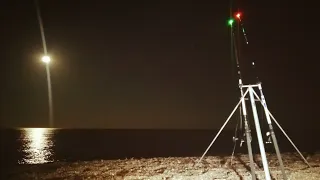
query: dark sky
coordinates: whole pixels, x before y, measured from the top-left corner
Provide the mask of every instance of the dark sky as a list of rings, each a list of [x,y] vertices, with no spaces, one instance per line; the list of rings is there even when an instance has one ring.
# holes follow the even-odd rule
[[[81,128],[174,128],[218,129],[222,125],[238,101],[239,97],[235,64],[230,58],[230,43],[229,28],[226,24],[229,14],[230,3],[225,1],[156,1],[90,1],[40,0],[40,4],[49,54],[52,58],[51,68],[55,123],[56,127]],[[243,13],[243,20],[249,39],[249,45],[241,45],[240,63],[244,77],[244,83],[250,83],[250,62],[255,59],[259,77],[263,84],[264,91],[270,110],[285,129],[309,129],[320,128],[319,117],[319,81],[318,77],[319,45],[315,34],[319,32],[317,17],[315,13],[316,8],[311,4],[272,0],[270,1],[239,1],[239,6]],[[10,127],[39,126],[48,126],[47,86],[45,67],[40,61],[43,50],[34,0],[17,1],[7,0],[1,4],[1,115],[1,125]],[[231,125],[227,128],[235,128]]]

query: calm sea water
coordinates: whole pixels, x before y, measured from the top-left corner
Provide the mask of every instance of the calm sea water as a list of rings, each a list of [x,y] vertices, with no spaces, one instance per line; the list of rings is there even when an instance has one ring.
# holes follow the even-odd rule
[[[7,166],[21,164],[37,164],[60,161],[76,161],[106,159],[114,159],[150,157],[191,156],[201,156],[210,143],[218,130],[102,130],[94,129],[90,130],[76,129],[56,129],[34,128],[28,129],[2,129],[0,142],[1,154],[1,164]],[[320,144],[316,142],[317,132],[308,131],[303,133],[291,132],[287,132],[291,138],[302,152],[315,152],[320,150]],[[232,137],[234,132],[229,130],[224,130],[212,147],[207,155],[230,155],[232,151],[233,145]],[[286,138],[280,132],[276,132],[279,143],[282,152],[293,152],[295,151]],[[255,153],[259,153],[257,139],[253,136],[253,148]],[[247,153],[245,144],[242,148],[238,146],[236,152]],[[267,151],[273,152],[273,145],[266,145]]]

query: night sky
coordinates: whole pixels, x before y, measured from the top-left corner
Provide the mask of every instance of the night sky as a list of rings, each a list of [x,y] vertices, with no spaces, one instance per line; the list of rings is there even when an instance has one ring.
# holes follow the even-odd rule
[[[236,64],[230,57],[230,30],[227,25],[230,5],[229,1],[155,1],[90,1],[40,0],[40,4],[48,50],[52,59],[51,70],[55,126],[65,128],[112,128],[219,129],[240,99],[235,68]],[[253,83],[250,62],[255,59],[258,75],[262,83],[269,108],[284,129],[320,129],[319,108],[319,58],[318,23],[315,6],[298,1],[244,1],[239,1],[239,7],[243,13],[243,19],[250,45],[240,44],[240,62],[245,84]],[[48,104],[45,66],[40,60],[43,50],[34,0],[13,1],[7,0],[1,4],[1,51],[0,55],[1,89],[1,127],[48,127]],[[235,128],[231,124],[227,128]]]

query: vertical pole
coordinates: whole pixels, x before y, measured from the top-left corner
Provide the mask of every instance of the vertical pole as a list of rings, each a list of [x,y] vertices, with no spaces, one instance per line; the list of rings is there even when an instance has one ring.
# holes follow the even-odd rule
[[[252,87],[247,87],[249,88],[249,92],[252,109],[255,123],[257,135],[260,151],[261,156],[264,170],[265,174],[265,179],[267,180],[271,180],[271,178],[270,174],[267,160],[264,146],[263,141],[262,134],[261,132],[259,120],[256,107],[255,101],[254,97],[253,92],[254,91]]]
[[[244,117],[244,121],[246,136],[246,140],[247,144],[248,152],[250,163],[251,175],[253,180],[256,180],[255,169],[254,165],[252,149],[251,142],[251,132],[250,128],[248,124],[247,112],[246,109],[245,100],[243,96],[242,82],[240,78],[239,82],[240,86],[241,96],[243,97],[241,101],[242,103],[241,107],[243,112],[242,112]],[[247,91],[249,90],[250,92],[249,88]]]
[[[242,132],[243,126],[243,119],[242,112],[242,108],[240,105],[239,109],[240,119],[239,118],[240,122],[239,124],[240,132]],[[240,133],[240,135],[241,135],[241,134]]]
[[[264,95],[262,91],[262,87],[260,83],[259,86],[258,85],[260,92],[261,100],[263,105],[266,117],[269,127],[269,128],[271,135],[274,146],[279,163],[283,176],[284,180],[287,180],[287,176],[286,176],[283,163],[280,152],[279,148],[275,134],[270,117],[269,115],[267,106],[266,101]]]

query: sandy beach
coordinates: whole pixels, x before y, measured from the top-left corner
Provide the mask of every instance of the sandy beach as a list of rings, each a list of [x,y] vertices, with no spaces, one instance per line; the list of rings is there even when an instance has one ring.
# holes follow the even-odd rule
[[[201,163],[197,164],[199,157],[176,157],[160,158],[138,159],[106,160],[75,162],[70,163],[62,162],[57,162],[45,164],[31,165],[20,165],[1,174],[6,179],[92,179],[129,180],[147,179],[154,180],[192,180],[196,179],[203,180],[210,180],[214,179],[218,180],[247,180],[251,179],[249,168],[249,160],[247,154],[238,154],[233,158],[231,166],[231,156],[206,156]],[[288,180],[316,180],[320,179],[320,153],[310,154],[305,156],[311,166],[311,169],[302,161],[298,154],[294,153],[286,153],[282,155]],[[269,162],[270,171],[273,179],[283,179],[275,154],[267,154],[267,158]],[[255,154],[256,175],[258,179],[264,179],[264,173],[260,156]]]

